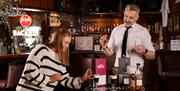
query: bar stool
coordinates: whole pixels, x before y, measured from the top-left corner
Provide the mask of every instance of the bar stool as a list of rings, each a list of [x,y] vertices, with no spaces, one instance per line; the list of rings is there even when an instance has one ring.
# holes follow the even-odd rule
[[[8,66],[8,70],[7,79],[4,79],[0,80],[0,88],[7,89],[16,88],[17,85],[23,71],[24,67],[25,64],[23,63],[9,63]]]
[[[169,51],[168,53],[163,51],[160,52],[158,52],[156,58],[157,62],[158,74],[160,78],[160,81],[161,91],[167,91],[167,88],[165,88],[167,84],[167,80],[171,80],[179,78],[178,79],[180,78],[180,76],[180,62],[179,63],[178,65],[178,63],[175,62],[179,62],[177,61],[180,61],[179,51],[178,53],[176,52],[171,51],[171,52]],[[177,65],[168,64],[167,61],[174,61],[175,63],[172,64],[176,64]],[[168,68],[168,66],[171,67],[172,65],[172,68]],[[179,67],[179,68],[175,68],[178,66],[179,65]],[[173,67],[174,65],[174,69]]]

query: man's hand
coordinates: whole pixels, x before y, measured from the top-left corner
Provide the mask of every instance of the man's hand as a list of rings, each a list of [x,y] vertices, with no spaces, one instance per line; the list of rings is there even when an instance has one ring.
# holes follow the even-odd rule
[[[145,48],[144,46],[140,44],[141,45],[134,45],[133,50],[138,53],[143,55],[144,54],[146,49]]]
[[[100,41],[99,39],[100,45],[103,47],[101,48],[106,48],[107,46],[108,38],[107,40],[107,35],[103,35],[102,37],[101,35]]]

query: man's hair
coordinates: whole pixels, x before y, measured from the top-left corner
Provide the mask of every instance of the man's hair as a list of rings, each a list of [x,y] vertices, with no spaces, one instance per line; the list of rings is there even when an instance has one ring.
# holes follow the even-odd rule
[[[140,11],[140,8],[135,4],[127,4],[125,8],[125,11],[127,9],[132,11],[136,11],[139,15]]]

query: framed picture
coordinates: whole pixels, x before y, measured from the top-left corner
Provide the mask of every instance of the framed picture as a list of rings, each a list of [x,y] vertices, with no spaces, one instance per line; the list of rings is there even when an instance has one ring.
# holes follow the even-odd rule
[[[75,50],[93,50],[93,37],[91,36],[78,36],[80,37],[75,37]]]
[[[49,18],[49,26],[52,27],[60,27],[61,25],[60,14],[51,12]]]

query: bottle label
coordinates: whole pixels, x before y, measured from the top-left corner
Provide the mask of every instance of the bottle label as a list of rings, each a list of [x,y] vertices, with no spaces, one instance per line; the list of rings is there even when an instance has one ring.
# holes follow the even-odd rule
[[[96,45],[98,44],[94,45],[94,51],[100,51],[100,45]]]
[[[135,80],[130,80],[130,86],[133,88],[135,88]]]
[[[136,80],[136,85],[138,86],[142,86],[142,80]]]
[[[129,79],[128,78],[124,78],[124,84],[129,84]]]
[[[160,49],[163,49],[163,42],[161,42],[160,45]]]

